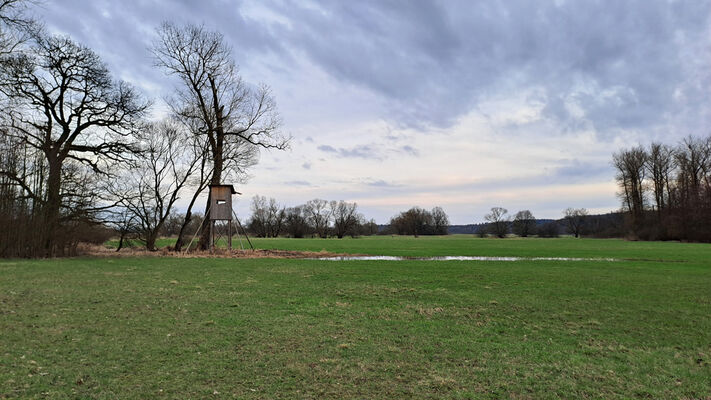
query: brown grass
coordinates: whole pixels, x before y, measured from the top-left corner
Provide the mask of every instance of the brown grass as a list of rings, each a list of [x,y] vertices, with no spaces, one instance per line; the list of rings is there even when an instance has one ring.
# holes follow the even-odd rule
[[[149,251],[143,248],[132,247],[130,248],[124,248],[117,252],[115,248],[110,248],[105,246],[82,243],[78,248],[78,254],[82,256],[103,257],[164,257],[187,258],[269,258],[292,259],[349,256],[353,256],[353,254],[338,253],[331,253],[323,250],[318,252],[283,250],[274,250],[262,249],[248,250],[234,249],[230,250],[226,249],[216,249],[211,251],[195,250],[176,252],[168,247],[162,248],[156,251]]]

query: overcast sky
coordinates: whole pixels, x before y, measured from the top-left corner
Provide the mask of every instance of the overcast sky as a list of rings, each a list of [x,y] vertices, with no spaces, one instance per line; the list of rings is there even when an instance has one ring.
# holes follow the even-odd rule
[[[711,1],[471,1],[272,1],[64,0],[46,2],[36,11],[52,32],[67,34],[98,52],[118,78],[131,82],[156,102],[156,116],[165,109],[160,100],[171,93],[175,81],[154,68],[148,48],[161,21],[201,23],[224,34],[234,49],[234,56],[245,81],[270,85],[284,122],[283,131],[294,138],[289,152],[262,152],[260,164],[251,171],[251,179],[237,189],[246,195],[238,201],[238,214],[249,215],[249,198],[256,194],[273,197],[289,207],[316,198],[355,201],[366,216],[384,224],[395,213],[416,205],[427,208],[442,206],[455,224],[478,223],[492,206],[503,206],[513,213],[528,208],[539,218],[559,218],[566,207],[584,207],[593,212],[608,212],[619,208],[611,160],[612,153],[625,147],[657,141],[673,143],[688,135],[706,135],[711,117]]]

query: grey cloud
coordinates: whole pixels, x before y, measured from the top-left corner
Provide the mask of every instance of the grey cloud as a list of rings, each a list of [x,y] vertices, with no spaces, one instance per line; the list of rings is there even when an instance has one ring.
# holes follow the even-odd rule
[[[306,162],[302,164],[302,168],[308,170],[310,170],[312,166],[312,163],[310,162]]]
[[[390,182],[387,182],[383,180],[367,180],[363,183],[368,186],[372,187],[381,188],[393,188],[402,187],[402,185]]]
[[[338,153],[338,150],[333,147],[329,145],[321,145],[316,148],[324,152],[334,153]]]
[[[401,147],[400,146],[400,151],[401,151],[409,155],[417,157],[420,155],[419,151],[413,147],[409,145],[405,145]]]
[[[402,124],[416,126],[422,124],[447,125],[487,95],[518,90],[523,87],[543,87],[548,104],[547,115],[575,128],[588,123],[603,133],[614,128],[644,127],[664,122],[672,109],[690,107],[709,108],[708,97],[702,105],[694,102],[699,95],[688,80],[708,79],[708,71],[699,70],[701,79],[688,71],[689,63],[684,51],[698,42],[709,44],[707,34],[711,6],[710,2],[677,2],[640,0],[621,2],[549,2],[511,1],[502,3],[461,1],[435,2],[387,2],[367,1],[326,3],[320,10],[295,3],[276,3],[274,9],[294,23],[273,26],[273,32],[289,41],[292,51],[302,52],[334,77],[366,87],[385,97],[388,115],[393,115]],[[674,98],[674,92],[683,87],[693,99],[680,104]],[[561,105],[573,102],[582,109],[584,116],[572,115]],[[709,54],[697,54],[709,63]]]
[[[359,145],[349,148],[335,148],[329,145],[321,145],[317,147],[317,149],[324,152],[335,154],[341,157],[350,158],[358,158],[376,160],[381,160],[382,157],[377,150],[374,145]]]

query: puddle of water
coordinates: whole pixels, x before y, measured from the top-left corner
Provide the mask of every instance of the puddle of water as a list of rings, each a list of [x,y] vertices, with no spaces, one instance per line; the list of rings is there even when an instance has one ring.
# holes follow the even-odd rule
[[[355,260],[370,261],[461,261],[599,261],[612,262],[621,260],[613,258],[581,258],[559,257],[501,257],[479,256],[448,256],[426,257],[381,256],[339,256],[335,257],[326,257],[308,258],[312,260],[337,261],[351,261]]]

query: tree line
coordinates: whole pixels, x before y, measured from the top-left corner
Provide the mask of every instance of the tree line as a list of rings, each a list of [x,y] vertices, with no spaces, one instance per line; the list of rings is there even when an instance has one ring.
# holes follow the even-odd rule
[[[489,213],[484,216],[485,223],[479,227],[477,234],[481,237],[492,236],[505,239],[510,233],[520,237],[536,236],[549,238],[558,237],[562,228],[572,235],[577,238],[586,233],[593,234],[602,230],[592,223],[588,211],[584,208],[568,208],[563,211],[563,217],[561,221],[548,221],[540,225],[530,210],[522,210],[515,213],[512,218],[507,209],[502,207],[492,207]],[[599,223],[599,218],[594,221]]]
[[[222,34],[192,24],[178,25],[167,22],[156,28],[155,39],[150,48],[155,68],[161,69],[174,84],[174,91],[167,102],[171,115],[160,121],[150,119],[150,111],[154,103],[129,83],[116,79],[97,53],[67,36],[50,34],[36,21],[26,16],[32,3],[26,0],[5,0],[0,3],[0,221],[8,229],[0,230],[0,256],[43,257],[73,254],[78,243],[92,237],[97,241],[106,227],[140,237],[149,249],[155,249],[155,241],[174,210],[177,199],[186,195],[191,199],[182,222],[175,249],[181,248],[199,198],[210,184],[244,181],[246,171],[256,163],[260,149],[286,149],[291,139],[280,134],[281,121],[268,85],[249,85],[240,76],[232,51]],[[208,246],[208,224],[203,224],[200,247]],[[209,195],[202,212],[207,212],[210,202]]]
[[[352,237],[377,234],[379,228],[373,219],[368,220],[358,211],[356,202],[336,201],[328,201],[321,199],[314,199],[293,207],[286,207],[279,204],[275,199],[257,195],[252,198],[251,205],[251,215],[247,223],[247,229],[253,235],[259,237],[274,237],[285,236],[294,238],[315,237],[325,238],[330,237],[342,238],[346,236]]]
[[[711,242],[711,229],[707,226],[711,220],[711,137],[687,137],[675,145],[653,143],[646,147],[638,146],[621,150],[613,155],[613,164],[617,172],[616,180],[620,189],[619,195],[625,215],[625,232],[628,237],[646,240],[682,240]]]
[[[357,203],[345,201],[329,201],[321,199],[310,200],[303,204],[290,207],[281,204],[274,198],[257,195],[250,200],[250,216],[246,218],[243,228],[236,219],[232,223],[232,233],[245,232],[253,237],[268,238],[284,237],[295,238],[337,238],[395,234],[408,235],[448,235],[449,218],[441,207],[436,207],[429,211],[416,206],[393,217],[388,225],[380,226],[372,219],[367,219],[358,209]],[[176,237],[184,230],[191,238],[203,226],[203,213],[193,213],[190,217],[188,224],[184,224],[187,214],[172,212],[158,230],[149,232],[153,237],[153,244],[158,237]],[[142,229],[122,230],[118,224],[106,233],[119,237],[119,248],[138,244],[147,247],[149,233]]]

